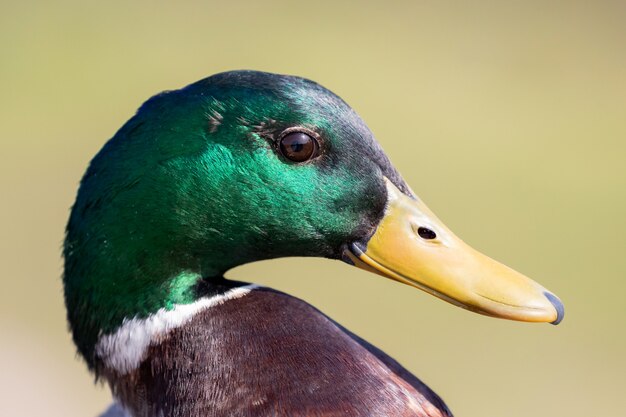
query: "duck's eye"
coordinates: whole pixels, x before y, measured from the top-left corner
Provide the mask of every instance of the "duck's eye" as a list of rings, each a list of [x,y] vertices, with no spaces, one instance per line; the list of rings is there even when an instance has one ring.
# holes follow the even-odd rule
[[[423,227],[419,227],[418,229],[418,233],[421,238],[429,240],[434,239],[438,236],[436,234],[433,230]]]
[[[296,131],[298,132],[287,133],[280,141],[280,152],[288,159],[295,162],[303,162],[311,159],[317,155],[319,147],[317,140],[310,135],[304,132]]]

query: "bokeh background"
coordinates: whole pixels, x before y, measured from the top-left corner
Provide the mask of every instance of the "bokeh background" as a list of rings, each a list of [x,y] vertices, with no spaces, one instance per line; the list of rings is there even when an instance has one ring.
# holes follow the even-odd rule
[[[272,286],[303,298],[389,353],[441,394],[458,417],[622,416],[626,407],[626,254],[626,3],[622,1],[324,2],[228,1],[214,2],[109,1],[1,2],[0,23],[0,254],[2,271],[0,313],[0,416],[95,416],[111,400],[107,388],[95,384],[76,354],[66,328],[62,298],[60,249],[65,222],[80,178],[89,160],[146,98],[161,90],[178,88],[216,72],[246,68],[301,75],[316,80],[339,94],[361,114],[412,187],[453,230],[471,245],[536,279],[563,299],[567,316],[560,326],[517,323],[483,317],[458,309],[416,290],[330,260],[288,259],[249,264],[231,271],[228,276]]]

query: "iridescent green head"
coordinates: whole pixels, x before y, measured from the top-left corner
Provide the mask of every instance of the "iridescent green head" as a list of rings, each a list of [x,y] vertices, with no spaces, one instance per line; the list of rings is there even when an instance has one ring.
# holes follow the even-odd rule
[[[344,101],[316,83],[301,78],[248,71],[218,74],[179,90],[161,93],[147,101],[94,158],[84,177],[69,222],[65,247],[65,290],[70,321],[80,350],[90,361],[91,348],[99,332],[111,332],[125,317],[144,316],[162,307],[193,301],[198,280],[215,280],[232,267],[257,260],[290,256],[319,256],[339,259],[346,244],[370,235],[380,219],[386,203],[384,175],[404,185],[362,121]],[[294,162],[280,145],[282,137],[293,131],[311,135],[314,154],[302,162]],[[308,143],[294,143],[291,148],[306,154]]]
[[[508,314],[504,304],[488,306],[488,301],[461,295],[449,287],[466,281],[459,273],[436,265],[428,270],[412,262],[388,258],[381,251],[380,226],[400,202],[408,207],[393,219],[402,218],[400,235],[407,241],[386,244],[389,252],[398,254],[414,246],[416,259],[426,264],[425,252],[453,247],[453,236],[411,193],[360,118],[344,101],[318,84],[301,78],[250,71],[237,71],[215,75],[176,91],[164,92],[148,100],[93,159],[81,183],[66,232],[64,285],[68,315],[76,344],[91,367],[98,362],[93,348],[99,336],[114,331],[125,319],[148,316],[160,309],[193,301],[203,294],[197,289],[219,284],[225,271],[235,266],[258,260],[290,256],[315,256],[347,260],[426,290],[449,301],[488,314],[511,318],[553,321],[557,315],[549,302],[549,313],[522,316],[519,309]],[[524,295],[506,303],[526,306],[529,296]],[[538,289],[512,279],[535,297]],[[500,300],[505,292],[500,289],[494,293],[480,295]]]

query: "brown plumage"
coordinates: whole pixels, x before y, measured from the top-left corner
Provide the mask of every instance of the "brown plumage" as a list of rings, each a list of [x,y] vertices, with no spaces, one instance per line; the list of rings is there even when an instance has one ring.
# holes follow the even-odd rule
[[[351,333],[305,302],[280,292],[265,288],[258,288],[241,298],[231,300],[202,312],[185,325],[171,332],[165,340],[150,347],[147,358],[138,369],[125,376],[118,376],[105,369],[103,373],[111,383],[114,393],[130,410],[135,417],[169,416],[174,417],[321,416],[327,417],[352,416],[443,417],[452,415],[441,399],[417,378],[384,353]]]

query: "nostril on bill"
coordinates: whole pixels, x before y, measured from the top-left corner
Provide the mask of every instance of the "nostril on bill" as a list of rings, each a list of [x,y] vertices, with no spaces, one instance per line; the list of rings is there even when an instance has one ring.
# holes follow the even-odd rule
[[[437,237],[436,233],[432,230],[428,228],[424,227],[418,227],[417,230],[418,235],[422,238],[427,240],[431,240],[436,238]]]
[[[550,324],[557,325],[561,322],[564,317],[564,307],[562,303],[557,297],[552,294],[548,292],[543,292],[546,297],[551,303],[555,308],[557,312],[557,318]]]

